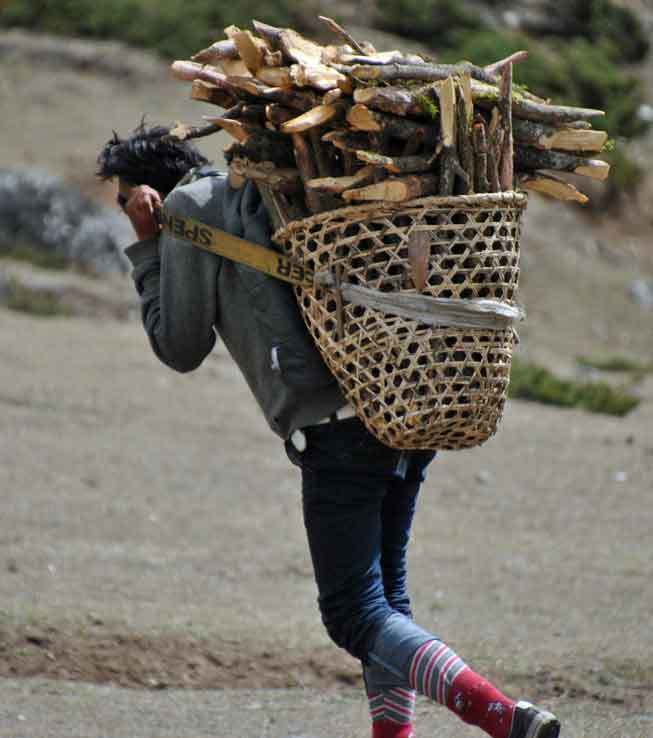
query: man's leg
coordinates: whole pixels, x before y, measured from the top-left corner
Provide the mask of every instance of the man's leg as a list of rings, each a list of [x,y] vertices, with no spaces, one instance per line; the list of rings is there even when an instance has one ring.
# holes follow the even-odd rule
[[[426,468],[436,453],[424,451],[404,453],[403,478],[393,480],[383,501],[381,514],[382,534],[381,566],[385,596],[392,609],[412,619],[409,593],[407,589],[407,549],[420,486],[424,480]],[[398,679],[378,666],[368,663],[364,668],[364,676],[373,728],[372,738],[408,738],[413,735],[413,721],[416,691],[405,687],[403,678]]]

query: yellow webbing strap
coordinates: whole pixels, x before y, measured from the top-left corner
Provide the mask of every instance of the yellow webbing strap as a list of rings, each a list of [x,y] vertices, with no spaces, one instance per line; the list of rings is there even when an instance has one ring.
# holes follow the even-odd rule
[[[194,219],[173,213],[161,209],[161,226],[173,236],[187,241],[197,247],[249,266],[278,279],[307,288],[314,287],[314,274],[292,259],[269,248],[256,244]]]

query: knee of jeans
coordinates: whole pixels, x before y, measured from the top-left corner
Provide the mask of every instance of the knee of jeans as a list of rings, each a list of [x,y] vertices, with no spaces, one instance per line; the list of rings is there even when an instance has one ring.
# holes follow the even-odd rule
[[[346,611],[340,610],[335,612],[324,607],[323,603],[320,603],[323,623],[329,636],[334,643],[354,657],[363,661],[366,659],[369,648],[382,624],[392,611],[386,604],[379,604],[373,607],[353,609]]]

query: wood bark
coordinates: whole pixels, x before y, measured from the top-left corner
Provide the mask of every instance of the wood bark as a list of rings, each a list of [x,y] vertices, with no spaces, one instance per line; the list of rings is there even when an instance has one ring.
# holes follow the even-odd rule
[[[541,150],[527,146],[521,146],[516,149],[515,164],[518,171],[555,170],[570,172],[598,180],[605,180],[609,174],[610,166],[607,162],[552,150]]]
[[[487,131],[486,124],[482,116],[478,115],[475,119],[473,127],[473,136],[475,156],[475,163],[474,167],[475,177],[475,190],[479,193],[486,193],[490,191],[490,183],[488,177],[488,154]]]
[[[370,136],[364,133],[350,133],[346,131],[337,130],[328,132],[322,136],[322,140],[333,145],[340,150],[355,153],[359,150],[368,150],[370,147]]]
[[[513,86],[512,63],[508,63],[503,68],[500,89],[501,95],[499,105],[503,135],[500,156],[499,178],[501,191],[507,191],[512,190],[514,186],[514,170],[513,159],[514,153],[512,111]]]

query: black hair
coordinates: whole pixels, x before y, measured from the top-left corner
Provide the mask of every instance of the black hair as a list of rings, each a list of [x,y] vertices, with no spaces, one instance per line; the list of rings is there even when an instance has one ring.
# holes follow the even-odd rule
[[[97,159],[98,168],[97,175],[103,179],[118,177],[133,185],[148,185],[164,195],[168,194],[191,168],[210,163],[193,144],[169,138],[170,128],[159,126],[147,127],[142,120],[140,124],[126,139],[121,138],[114,130],[113,137],[104,146]]]

